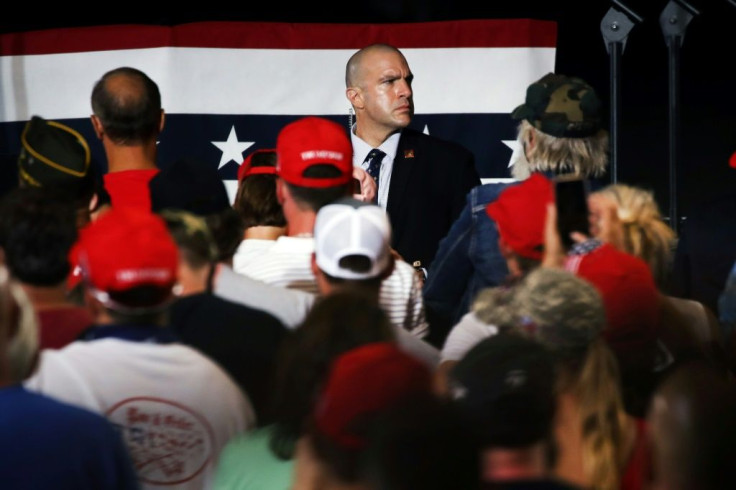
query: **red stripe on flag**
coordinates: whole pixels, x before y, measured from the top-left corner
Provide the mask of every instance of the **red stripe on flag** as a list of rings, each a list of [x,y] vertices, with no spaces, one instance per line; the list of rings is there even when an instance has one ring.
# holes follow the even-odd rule
[[[246,22],[207,22],[184,24],[175,27],[140,25],[117,25],[45,30],[0,35],[0,56],[29,55],[163,47],[183,47],[253,49],[357,49],[374,42],[383,42],[402,48],[423,48],[556,47],[557,27],[556,22],[528,19],[497,19],[493,20],[471,20],[391,24],[325,24]]]

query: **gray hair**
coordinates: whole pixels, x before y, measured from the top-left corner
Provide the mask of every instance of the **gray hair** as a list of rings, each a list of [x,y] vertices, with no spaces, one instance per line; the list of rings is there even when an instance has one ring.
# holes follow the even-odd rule
[[[21,382],[30,375],[35,363],[39,347],[39,327],[36,313],[30,300],[20,285],[9,279],[1,277],[7,274],[0,271],[0,289],[2,296],[0,310],[1,317],[0,322],[5,323],[2,335],[8,335],[9,330],[16,332],[8,341],[5,354],[7,356],[10,372],[11,382],[16,383]]]
[[[516,286],[510,289],[493,288],[479,294],[472,308],[480,320],[497,326],[501,329],[512,329],[541,342],[553,350],[562,353],[583,353],[604,328],[606,320],[604,306],[600,295],[593,285],[569,272],[561,269],[539,267],[531,272]]]
[[[585,177],[599,177],[605,173],[608,163],[609,137],[607,131],[602,129],[592,136],[581,138],[554,137],[536,129],[527,120],[522,120],[518,127],[517,141],[522,145],[529,140],[530,133],[534,131],[535,145],[528,147],[528,157],[519,159],[512,167],[512,174],[514,178],[522,180],[528,177],[531,172],[542,171],[551,171],[558,174],[572,173]]]

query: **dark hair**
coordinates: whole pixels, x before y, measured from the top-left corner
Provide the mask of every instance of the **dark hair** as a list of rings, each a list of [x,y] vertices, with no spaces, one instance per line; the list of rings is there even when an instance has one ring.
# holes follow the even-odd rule
[[[278,457],[289,460],[293,455],[294,443],[301,435],[308,417],[312,413],[317,394],[327,374],[332,361],[339,355],[355,347],[369,343],[395,340],[394,331],[385,313],[372,299],[354,292],[341,291],[328,295],[316,302],[302,323],[282,345],[278,355],[274,401],[276,423],[271,439],[271,448]]]
[[[392,258],[390,269],[385,270],[374,277],[363,279],[348,279],[336,277],[326,273],[323,269],[321,272],[325,279],[331,286],[340,288],[342,290],[349,290],[361,294],[366,294],[372,297],[376,297],[380,292],[381,285],[388,275],[389,271],[393,271],[394,265]],[[339,266],[343,269],[349,270],[353,272],[366,272],[372,267],[372,263],[368,257],[358,254],[353,254],[342,257],[339,261]]]
[[[103,186],[102,180],[99,175],[99,173],[95,167],[91,165],[86,175],[82,178],[82,182],[74,196],[72,198],[78,207],[84,207],[88,209],[93,196],[97,193],[99,188]]]
[[[107,136],[117,144],[122,145],[133,145],[150,140],[158,135],[161,119],[161,98],[157,84],[142,71],[129,67],[121,67],[107,72],[95,85],[92,92],[91,103],[94,114],[99,118]],[[114,88],[110,86],[115,78],[124,79],[125,83],[121,81],[116,84],[124,86]]]
[[[115,323],[141,325],[161,324],[167,316],[168,301],[172,294],[171,286],[144,285],[134,287],[121,291],[106,291],[111,300],[125,307],[124,309],[106,307],[107,312]]]
[[[350,195],[350,190],[352,187],[352,183],[322,188],[317,188],[298,186],[286,183],[293,198],[298,202],[316,212],[323,206]],[[332,164],[317,164],[309,167],[303,172],[304,177],[321,178],[336,178],[342,175],[340,170]]]
[[[72,201],[79,211],[89,212],[89,208],[92,198],[96,193],[99,194],[99,189],[104,185],[95,166],[91,164],[85,175],[76,182],[67,186],[62,184],[42,184],[38,186],[31,184],[25,179],[22,178],[18,179],[18,187],[25,188],[31,188],[40,187],[46,190],[51,189],[51,192],[56,193],[60,199]]]
[[[652,404],[647,415],[649,424],[652,458],[652,478],[664,489],[668,483],[678,483],[680,488],[714,489],[731,488],[736,478],[736,468],[733,464],[736,454],[736,386],[730,374],[714,368],[706,361],[694,360],[680,366],[667,377],[655,392],[656,402]]]
[[[286,226],[286,222],[281,205],[278,201],[276,194],[276,175],[253,175],[243,180],[238,189],[233,207],[239,214],[246,228],[257,226],[274,226],[281,227]]]
[[[314,426],[309,427],[308,434],[314,453],[330,472],[346,483],[369,482],[375,484],[372,488],[389,489],[415,489],[476,488],[480,477],[479,445],[463,418],[462,413],[448,400],[440,400],[432,392],[410,391],[404,393],[387,408],[370,413],[365,413],[350,422],[350,433],[364,437],[368,442],[367,447],[349,448],[340,444]]]
[[[217,261],[224,262],[228,262],[233,257],[243,238],[244,228],[241,220],[237,212],[231,207],[227,207],[219,212],[210,214],[205,216],[205,221],[210,232],[215,242],[218,252]]]
[[[5,195],[0,202],[0,246],[5,252],[6,265],[13,276],[22,282],[36,286],[54,286],[64,282],[70,271],[68,254],[78,235],[76,223],[76,208],[62,195],[49,188],[23,188],[14,189]]]
[[[367,279],[347,279],[335,277],[322,271],[322,273],[328,283],[334,286],[345,287],[350,287],[357,290],[370,291],[378,291],[385,278],[383,274]],[[340,259],[339,264],[341,268],[347,269],[356,272],[364,272],[370,268],[370,263],[367,269],[363,267],[366,261],[371,262],[368,257],[360,255],[350,255]]]
[[[378,415],[368,438],[368,445],[361,459],[361,480],[371,487],[386,490],[442,490],[453,488],[470,490],[478,487],[481,473],[479,454],[480,449],[475,437],[463,420],[455,405],[450,400],[442,399],[424,392],[408,398]]]
[[[364,255],[354,254],[342,257],[337,264],[343,269],[347,269],[353,272],[369,272],[372,266],[372,262],[370,258]]]
[[[240,182],[233,206],[242,218],[245,228],[256,226],[274,226],[281,227],[286,226],[286,222],[281,205],[278,201],[276,193],[276,174],[255,174],[245,178]],[[254,153],[251,162],[252,167],[276,167],[276,151]]]
[[[345,447],[334,441],[314,427],[310,426],[307,430],[311,446],[314,453],[328,471],[336,476],[342,481],[348,483],[355,483],[359,480],[361,459],[363,453],[362,449]],[[367,436],[376,424],[376,414],[363,414],[350,422],[350,429],[353,433]]]

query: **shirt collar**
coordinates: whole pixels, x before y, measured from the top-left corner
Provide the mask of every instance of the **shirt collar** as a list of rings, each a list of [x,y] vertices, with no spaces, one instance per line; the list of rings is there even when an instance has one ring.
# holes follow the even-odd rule
[[[371,146],[355,134],[355,124],[350,133],[353,150],[353,162],[354,166],[360,166],[363,162],[368,154],[374,147]],[[391,161],[395,159],[401,134],[401,132],[397,132],[390,135],[378,148],[384,152]]]

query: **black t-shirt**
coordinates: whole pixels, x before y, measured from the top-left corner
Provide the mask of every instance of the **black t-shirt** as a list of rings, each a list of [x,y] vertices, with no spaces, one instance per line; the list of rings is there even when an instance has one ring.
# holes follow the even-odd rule
[[[223,367],[243,390],[251,401],[255,409],[259,426],[267,425],[273,420],[270,408],[273,386],[273,372],[275,367],[277,350],[284,339],[290,332],[277,318],[268,313],[206,293],[180,297],[170,307],[170,324],[184,343],[199,350]]]

